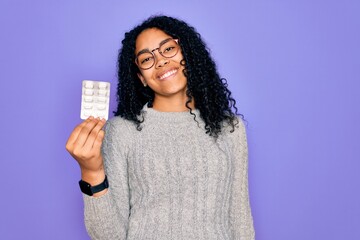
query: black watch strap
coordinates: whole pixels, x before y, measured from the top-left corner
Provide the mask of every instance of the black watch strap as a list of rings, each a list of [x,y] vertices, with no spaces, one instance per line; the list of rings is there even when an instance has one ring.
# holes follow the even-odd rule
[[[105,174],[105,178],[103,182],[95,186],[92,186],[88,183],[82,180],[79,181],[80,188],[83,193],[88,195],[91,196],[96,193],[101,191],[109,187],[108,180],[107,181],[107,177]]]

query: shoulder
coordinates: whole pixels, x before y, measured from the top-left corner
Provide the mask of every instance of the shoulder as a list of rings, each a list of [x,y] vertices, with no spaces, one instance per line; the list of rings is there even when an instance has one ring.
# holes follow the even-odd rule
[[[106,122],[105,126],[106,125],[109,125],[113,127],[120,127],[124,126],[128,127],[129,123],[130,125],[131,123],[130,121],[123,118],[119,116],[115,116],[111,118]]]
[[[115,116],[108,120],[105,125],[104,129],[105,133],[105,136],[112,138],[116,138],[120,137],[120,136],[129,138],[130,137],[137,131],[134,123],[119,116]]]
[[[246,135],[246,128],[244,120],[240,117],[239,116],[235,116],[235,118],[233,122],[234,126],[227,122],[223,123],[222,132],[223,135],[225,136],[238,137],[242,135]]]
[[[234,122],[233,121],[234,125],[233,127],[230,123],[223,123],[222,134],[221,132],[220,138],[231,144],[237,144],[242,143],[246,145],[247,144],[246,127],[244,120],[240,117],[236,115]]]

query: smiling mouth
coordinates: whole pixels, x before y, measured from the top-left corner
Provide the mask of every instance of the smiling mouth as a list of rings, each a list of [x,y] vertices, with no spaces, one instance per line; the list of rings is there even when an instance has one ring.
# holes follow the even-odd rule
[[[171,70],[159,76],[159,79],[162,80],[173,75],[177,73],[178,69],[175,69]]]

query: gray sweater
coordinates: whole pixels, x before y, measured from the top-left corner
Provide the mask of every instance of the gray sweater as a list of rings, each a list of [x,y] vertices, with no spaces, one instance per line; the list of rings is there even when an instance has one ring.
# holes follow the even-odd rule
[[[105,138],[103,142],[102,149],[106,172],[110,186],[107,193],[99,197],[90,197],[84,194],[85,216],[85,224],[88,232],[92,239],[111,240],[123,239],[134,240],[152,239],[161,240],[193,240],[232,239],[250,240],[255,238],[253,223],[248,194],[248,178],[247,145],[245,129],[241,120],[234,132],[230,132],[231,126],[224,126],[222,133],[217,140],[205,133],[204,124],[198,110],[193,111],[196,115],[197,123],[189,112],[160,112],[144,106],[145,120],[140,131],[136,130],[135,125],[131,122],[116,116],[108,121],[105,127]]]

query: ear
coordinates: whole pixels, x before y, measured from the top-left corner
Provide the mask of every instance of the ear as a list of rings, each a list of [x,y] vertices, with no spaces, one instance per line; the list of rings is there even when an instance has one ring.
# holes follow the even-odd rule
[[[145,79],[142,75],[141,73],[137,73],[138,78],[140,79],[143,84],[147,83],[146,82]]]

